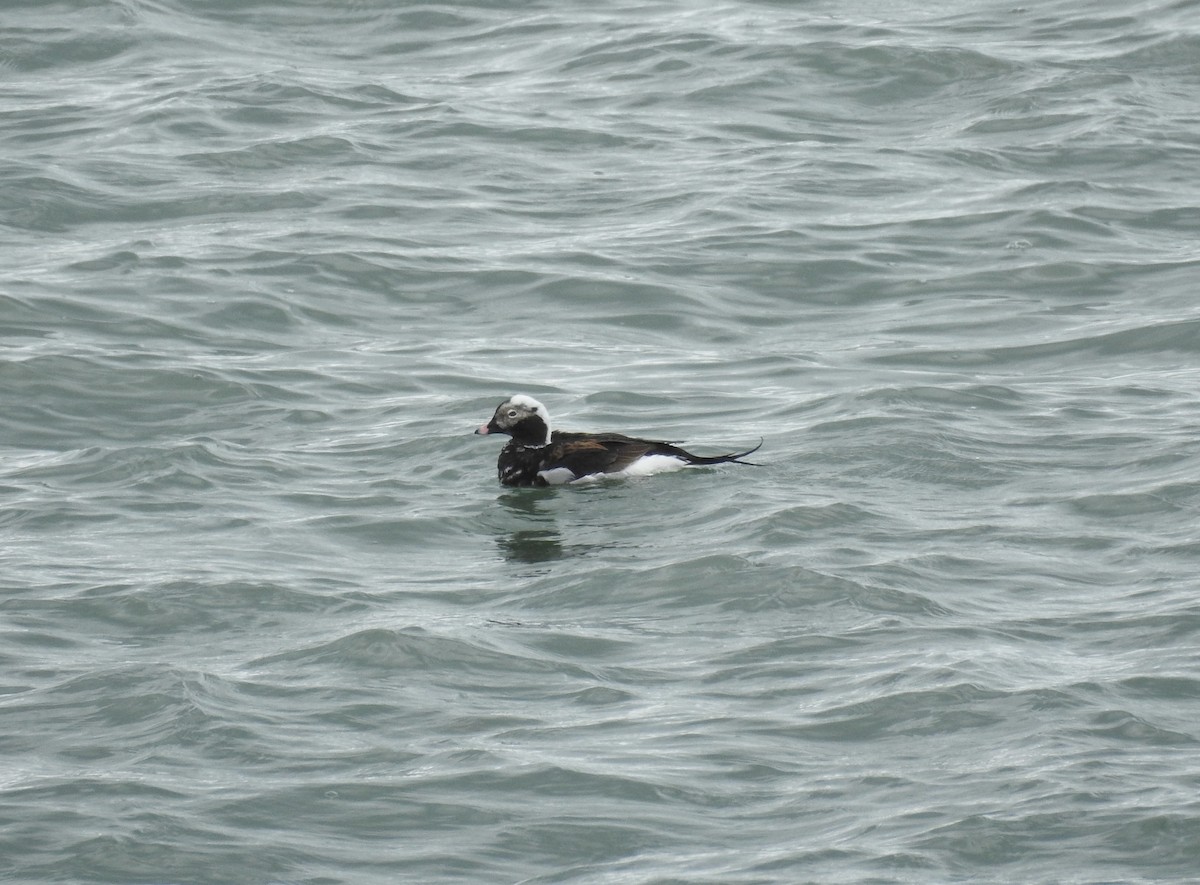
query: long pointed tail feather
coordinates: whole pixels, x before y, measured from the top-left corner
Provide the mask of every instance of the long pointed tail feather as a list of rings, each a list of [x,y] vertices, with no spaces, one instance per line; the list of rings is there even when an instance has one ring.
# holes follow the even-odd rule
[[[697,456],[689,453],[689,464],[696,465],[712,465],[726,463],[736,463],[748,466],[763,466],[752,462],[744,461],[743,458],[754,453],[762,447],[764,439],[760,438],[759,444],[750,449],[740,452],[714,456]]]

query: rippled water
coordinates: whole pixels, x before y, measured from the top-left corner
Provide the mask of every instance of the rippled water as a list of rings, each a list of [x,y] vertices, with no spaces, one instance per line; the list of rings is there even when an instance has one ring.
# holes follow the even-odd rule
[[[438,4],[123,1],[6,4],[0,14],[0,563],[0,870],[13,882],[211,883],[576,882],[1193,882],[1200,868],[1199,313],[1200,7],[1194,2],[998,4],[790,3]],[[561,427],[680,439],[702,454],[765,441],[758,467],[730,467],[555,490],[502,490],[495,481],[496,441],[470,432],[514,391],[542,398]]]

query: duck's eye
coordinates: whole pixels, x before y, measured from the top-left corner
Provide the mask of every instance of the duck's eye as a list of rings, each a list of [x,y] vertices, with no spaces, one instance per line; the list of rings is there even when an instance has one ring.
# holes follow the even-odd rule
[[[514,409],[510,409],[507,413],[507,417],[510,419],[515,419],[518,415],[518,411]]]

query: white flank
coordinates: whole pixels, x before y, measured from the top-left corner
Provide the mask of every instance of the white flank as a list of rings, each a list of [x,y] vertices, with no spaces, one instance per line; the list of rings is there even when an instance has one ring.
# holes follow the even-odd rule
[[[558,485],[566,483],[576,479],[575,473],[568,468],[564,467],[558,467],[545,470],[539,471],[538,476],[542,478],[548,485]]]
[[[686,462],[679,458],[669,455],[654,454],[641,457],[616,475],[626,477],[639,477],[677,470],[687,466]]]
[[[647,455],[639,459],[620,471],[609,473],[596,473],[584,475],[572,481],[579,483],[592,482],[608,479],[619,479],[648,476],[659,473],[675,471],[687,466],[686,462],[676,457],[667,455]],[[555,471],[543,471],[538,475],[543,475]],[[566,468],[556,468],[556,470],[563,470]]]

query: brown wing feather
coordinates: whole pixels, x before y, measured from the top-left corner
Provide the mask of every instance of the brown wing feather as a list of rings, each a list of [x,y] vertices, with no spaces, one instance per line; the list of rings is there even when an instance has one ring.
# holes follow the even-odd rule
[[[653,449],[653,444],[641,441],[632,441],[619,443],[610,443],[607,447],[612,457],[611,465],[606,468],[607,472],[619,472],[649,452]]]
[[[618,472],[652,449],[657,444],[614,434],[562,434],[553,452],[550,467],[567,467],[578,477],[604,472]]]

